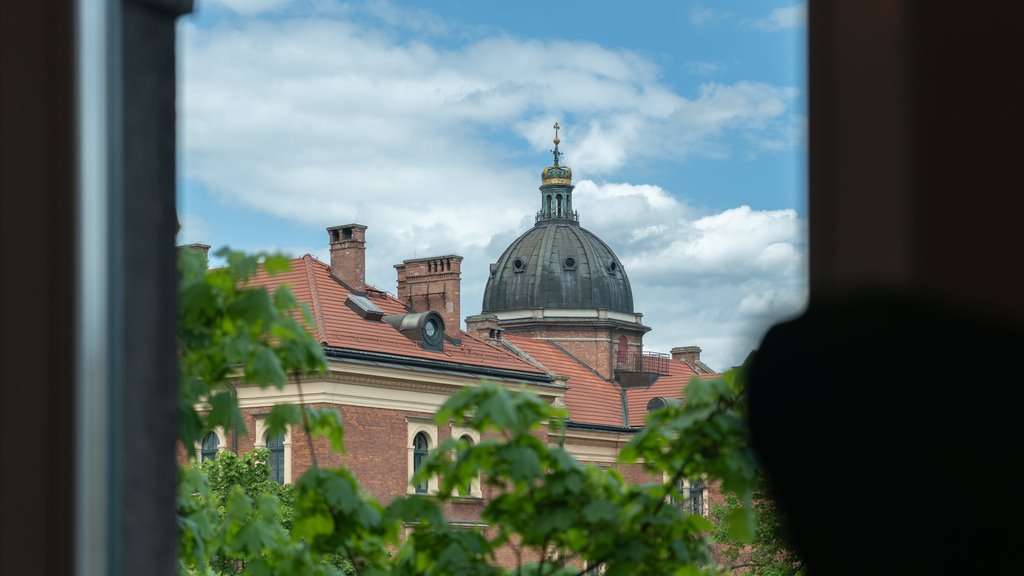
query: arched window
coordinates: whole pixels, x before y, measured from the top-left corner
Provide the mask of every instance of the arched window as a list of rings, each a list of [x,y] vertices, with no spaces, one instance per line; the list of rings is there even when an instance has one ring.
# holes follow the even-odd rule
[[[459,495],[465,497],[474,495],[474,492],[478,491],[478,479],[475,478],[469,486],[459,487]],[[470,448],[474,445],[474,441],[472,437],[465,433],[459,440],[465,441]]]
[[[413,474],[418,473],[421,469],[425,459],[429,450],[429,440],[427,436],[424,432],[420,432],[415,435],[413,445]],[[416,484],[415,489],[416,493],[424,494],[428,492],[428,479],[422,479]]]
[[[270,452],[268,463],[271,471],[270,479],[279,484],[284,484],[284,434],[280,432],[272,435],[268,432],[266,436],[265,443]]]
[[[557,217],[561,218],[562,216],[562,196],[557,194],[556,198],[557,212]]]
[[[210,432],[203,440],[201,448],[201,458],[200,462],[204,462],[208,460],[216,459],[219,445],[219,439],[216,433]]]

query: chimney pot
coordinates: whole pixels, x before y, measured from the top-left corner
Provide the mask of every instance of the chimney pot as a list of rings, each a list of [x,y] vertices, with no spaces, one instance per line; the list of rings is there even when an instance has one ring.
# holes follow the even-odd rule
[[[695,364],[700,361],[701,348],[697,346],[684,346],[682,347],[676,347],[671,349],[671,356],[673,360],[686,362],[690,364]]]
[[[365,289],[365,236],[366,226],[359,224],[348,224],[327,228],[330,244],[330,259],[331,273],[356,293],[363,293]]]
[[[417,313],[433,310],[441,315],[445,323],[445,333],[450,339],[461,340],[461,256],[453,255],[431,257],[406,260],[399,264],[394,265],[397,275],[397,297]]]
[[[190,244],[179,246],[177,250],[184,250],[182,249],[190,250],[201,253],[203,255],[205,263],[207,268],[209,267],[209,253],[210,245],[201,243],[190,243]]]

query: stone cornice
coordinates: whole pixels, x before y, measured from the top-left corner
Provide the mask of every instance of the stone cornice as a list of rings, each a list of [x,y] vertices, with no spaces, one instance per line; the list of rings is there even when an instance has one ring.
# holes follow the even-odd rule
[[[466,387],[479,385],[483,379],[475,376],[412,370],[361,363],[351,363],[330,360],[329,373],[300,377],[298,383],[290,378],[282,390],[272,386],[262,388],[253,384],[236,384],[236,392],[242,408],[264,407],[286,402],[311,404],[316,403],[346,405],[430,413],[436,412],[452,394]],[[564,396],[565,388],[544,383],[533,385],[526,383],[515,383],[514,387],[532,391],[548,402],[555,403]]]

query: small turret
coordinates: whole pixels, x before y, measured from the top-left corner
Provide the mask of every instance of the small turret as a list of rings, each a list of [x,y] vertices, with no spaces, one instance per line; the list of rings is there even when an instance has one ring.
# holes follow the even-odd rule
[[[570,167],[560,165],[560,158],[563,154],[559,150],[560,140],[558,136],[559,124],[555,123],[553,127],[555,131],[553,156],[555,164],[542,170],[541,199],[541,208],[536,217],[537,222],[556,219],[578,222],[578,214],[572,210],[572,171]]]

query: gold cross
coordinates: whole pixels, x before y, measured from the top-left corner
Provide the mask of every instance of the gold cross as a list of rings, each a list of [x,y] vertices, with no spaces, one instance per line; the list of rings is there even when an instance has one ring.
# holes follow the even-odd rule
[[[554,142],[557,145],[560,141],[558,137],[558,132],[560,128],[559,124],[556,122],[553,127],[555,131],[555,135]]]

